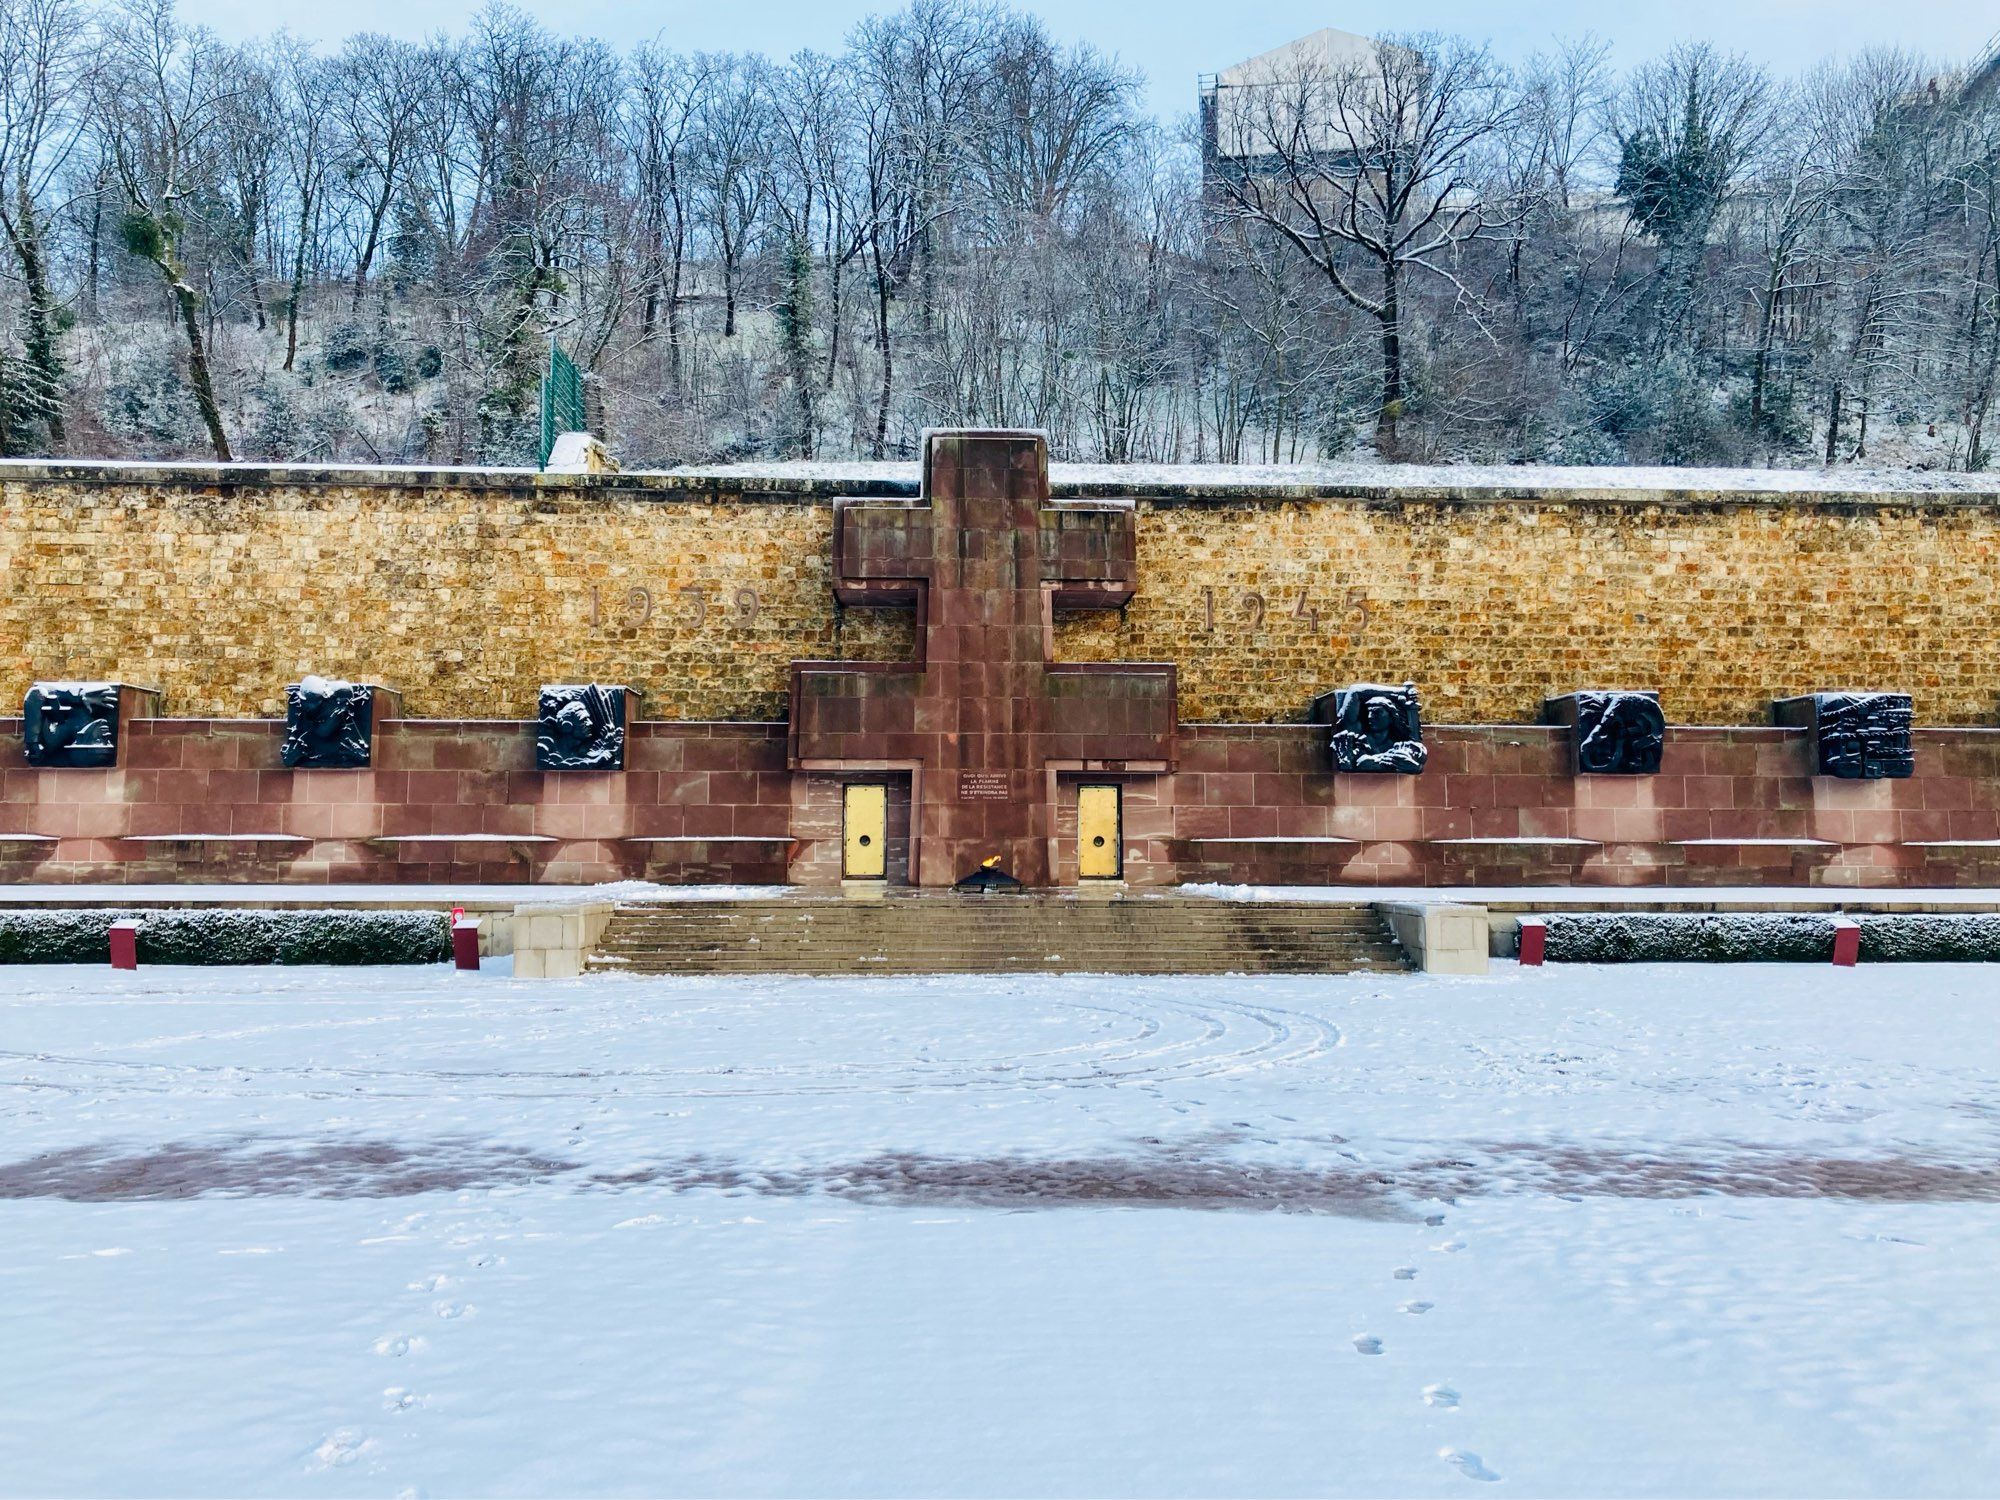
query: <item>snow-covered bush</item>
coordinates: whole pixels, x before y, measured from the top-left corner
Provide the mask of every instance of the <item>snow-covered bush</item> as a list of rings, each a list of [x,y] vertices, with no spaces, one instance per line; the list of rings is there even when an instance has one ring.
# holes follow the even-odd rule
[[[112,921],[131,914],[99,910],[36,910],[28,911],[0,911],[0,963],[35,963],[108,962],[108,930]]]
[[[157,339],[142,341],[136,350],[117,359],[100,393],[98,414],[107,432],[151,455],[200,448],[205,434],[197,402],[167,345]]]
[[[1555,914],[1548,917],[1545,955],[1551,962],[1828,962],[1831,957],[1836,917],[1832,914],[1734,913],[1638,913]],[[2000,961],[2000,916],[1891,914],[1860,917],[1862,961]]]
[[[1861,918],[1860,953],[1861,961],[1975,961],[2000,962],[2000,914],[1894,914]]]
[[[137,912],[98,908],[85,910],[39,910],[0,912],[0,963],[108,962],[109,929],[114,920],[139,920],[138,955],[141,963],[205,965],[282,964],[411,964],[441,962],[451,957],[448,921],[441,913],[426,912],[325,910],[295,911],[196,909]]]

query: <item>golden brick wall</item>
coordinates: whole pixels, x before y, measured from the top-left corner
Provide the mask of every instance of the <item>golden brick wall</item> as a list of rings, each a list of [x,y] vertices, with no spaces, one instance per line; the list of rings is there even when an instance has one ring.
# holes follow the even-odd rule
[[[1544,697],[1586,687],[1657,688],[1674,723],[1768,723],[1771,697],[1846,687],[1911,691],[1920,723],[2000,724],[2000,505],[1954,503],[1826,503],[1762,497],[1753,501],[1686,504],[1437,501],[1363,504],[1321,501],[1141,506],[1141,590],[1122,618],[1065,620],[1058,636],[1060,654],[1089,659],[1161,659],[1178,661],[1184,719],[1238,721],[1298,718],[1314,692],[1353,681],[1417,681],[1431,722],[1532,722]]]
[[[260,482],[223,487],[122,472],[105,482],[12,477],[0,488],[0,715],[39,677],[115,677],[161,688],[174,716],[277,715],[284,683],[308,671],[369,678],[403,690],[407,712],[423,717],[527,717],[541,681],[620,680],[644,690],[647,718],[779,718],[790,662],[797,657],[900,658],[910,650],[907,612],[835,609],[828,582],[829,502],[612,486]],[[1124,612],[1060,620],[1057,651],[1068,659],[1172,660],[1180,665],[1183,717],[1193,721],[1298,719],[1313,691],[1360,679],[1417,680],[1433,722],[1530,721],[1545,695],[1585,686],[1657,687],[1678,723],[1765,722],[1770,697],[1843,685],[1911,690],[1922,723],[1995,724],[2000,689],[2000,505],[1907,498],[1867,503],[1763,498],[1706,502],[1450,500],[1142,501],[1139,517],[1140,594]]]
[[[0,715],[39,677],[115,677],[164,690],[163,712],[179,717],[282,715],[284,684],[307,672],[377,681],[402,691],[407,714],[439,718],[531,718],[541,682],[621,681],[644,691],[645,718],[782,719],[789,663],[796,657],[894,655],[908,650],[909,624],[871,611],[837,620],[828,579],[830,506],[487,489],[242,486],[221,495],[182,488],[9,483],[0,492]]]

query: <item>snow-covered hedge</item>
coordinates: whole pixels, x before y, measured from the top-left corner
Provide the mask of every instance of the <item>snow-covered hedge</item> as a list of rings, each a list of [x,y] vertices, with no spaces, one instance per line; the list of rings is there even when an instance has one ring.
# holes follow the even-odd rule
[[[1894,914],[1861,917],[1860,954],[1861,961],[2000,961],[2000,914]]]
[[[1552,962],[1624,962],[1647,961],[1718,962],[1829,962],[1836,918],[1830,914],[1734,913],[1637,913],[1554,914],[1547,917],[1545,957]],[[1860,961],[2000,961],[2000,915],[1885,914],[1860,917]]]
[[[137,912],[100,908],[0,911],[0,963],[108,963],[109,929],[114,920],[139,920],[138,954],[141,964],[242,965],[277,964],[420,964],[446,961],[451,953],[448,917],[441,913],[408,911],[184,909]]]

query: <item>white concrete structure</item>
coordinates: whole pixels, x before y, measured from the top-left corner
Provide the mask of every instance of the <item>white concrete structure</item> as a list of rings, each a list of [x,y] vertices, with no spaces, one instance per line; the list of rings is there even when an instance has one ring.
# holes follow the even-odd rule
[[[617,903],[610,901],[590,901],[570,904],[540,903],[516,906],[513,916],[512,943],[516,978],[571,978],[582,974],[584,961],[600,940]]]
[[[1274,110],[1283,123],[1283,112],[1304,102],[1326,117],[1308,123],[1306,134],[1314,150],[1340,152],[1368,132],[1359,118],[1337,119],[1329,108],[1333,97],[1347,93],[1335,80],[1364,76],[1378,68],[1376,40],[1328,27],[1254,56],[1217,73],[1212,88],[1204,89],[1204,119],[1210,131],[1210,148],[1217,157],[1233,160],[1253,159],[1270,153],[1269,137]]]
[[[1489,918],[1484,906],[1433,902],[1385,902],[1378,907],[1399,943],[1424,973],[1482,975],[1489,972]]]

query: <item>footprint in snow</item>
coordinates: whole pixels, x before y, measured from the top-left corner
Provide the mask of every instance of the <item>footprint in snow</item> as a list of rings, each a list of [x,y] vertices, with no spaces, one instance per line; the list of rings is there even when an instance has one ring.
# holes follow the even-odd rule
[[[1437,1382],[1423,1387],[1422,1398],[1426,1404],[1437,1408],[1450,1409],[1458,1407],[1460,1400],[1459,1394],[1451,1387]]]
[[[457,1319],[471,1314],[475,1310],[471,1304],[442,1301],[434,1305],[433,1312],[441,1319]]]
[[[1453,1239],[1431,1247],[1433,1253],[1452,1254],[1461,1252],[1467,1248],[1465,1241]]]
[[[425,1404],[425,1398],[403,1387],[393,1386],[383,1390],[383,1405],[385,1410],[393,1412],[402,1411]]]
[[[1435,1304],[1429,1301],[1419,1300],[1413,1300],[1400,1303],[1399,1310],[1403,1314],[1420,1315],[1432,1310]]]
[[[402,1357],[412,1352],[419,1352],[427,1346],[427,1341],[420,1336],[391,1335],[380,1337],[372,1346],[374,1353],[387,1357]]]
[[[409,1283],[407,1289],[413,1291],[430,1293],[443,1290],[454,1284],[453,1278],[444,1274],[438,1274]]]
[[[1445,1215],[1441,1214],[1433,1214],[1427,1216],[1425,1222],[1428,1227],[1440,1227],[1446,1222]]]
[[[1384,1341],[1378,1336],[1365,1334],[1353,1336],[1352,1342],[1357,1352],[1364,1355],[1381,1355],[1384,1351]]]
[[[1439,1449],[1439,1457],[1451,1464],[1468,1478],[1483,1482],[1496,1482],[1502,1477],[1487,1467],[1476,1453],[1452,1448]]]
[[[1396,1268],[1393,1273],[1394,1280],[1402,1281],[1410,1281],[1416,1279],[1418,1273],[1417,1268],[1405,1266]]]
[[[323,1468],[346,1467],[375,1447],[373,1440],[350,1429],[341,1429],[329,1435],[313,1452],[313,1458]]]

